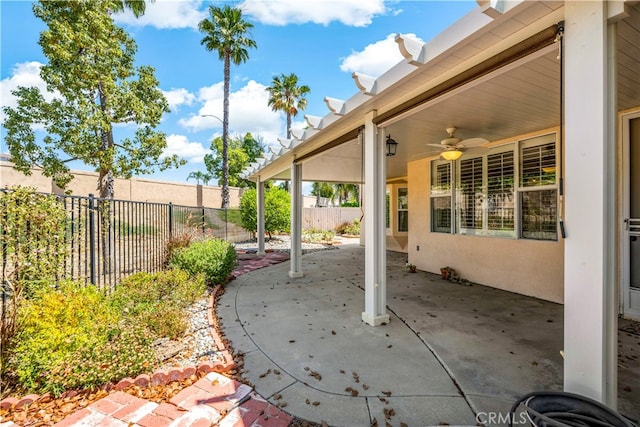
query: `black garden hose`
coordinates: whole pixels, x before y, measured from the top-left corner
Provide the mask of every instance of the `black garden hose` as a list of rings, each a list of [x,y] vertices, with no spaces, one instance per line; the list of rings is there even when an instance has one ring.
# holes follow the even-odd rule
[[[532,425],[538,427],[639,427],[635,423],[601,403],[587,397],[576,394],[564,392],[533,392],[522,397],[514,403],[509,413],[509,427],[513,427],[513,422],[518,408],[522,405],[527,416]]]

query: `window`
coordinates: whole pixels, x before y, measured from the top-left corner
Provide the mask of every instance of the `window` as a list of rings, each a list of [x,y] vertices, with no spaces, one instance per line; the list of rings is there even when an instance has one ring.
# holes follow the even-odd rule
[[[452,222],[460,234],[486,235],[539,240],[557,240],[557,198],[555,133],[492,149],[484,156],[469,158],[465,156],[456,162],[432,161],[431,188],[431,231],[453,233]],[[455,176],[451,170],[457,170]],[[457,188],[453,194],[451,188]]]
[[[386,229],[389,229],[390,227],[390,194],[388,189],[386,192],[386,212],[385,219]]]
[[[399,188],[397,193],[398,197],[398,232],[408,232],[408,188]]]
[[[519,199],[521,220],[520,237],[526,239],[549,240],[557,240],[557,190],[555,186],[556,182],[556,156],[555,141],[548,136],[544,136],[527,141],[521,145],[520,178],[520,195]]]
[[[451,214],[452,214],[451,179],[451,162],[437,161],[432,169],[431,204],[431,227],[432,231],[437,232],[451,233],[452,229]]]

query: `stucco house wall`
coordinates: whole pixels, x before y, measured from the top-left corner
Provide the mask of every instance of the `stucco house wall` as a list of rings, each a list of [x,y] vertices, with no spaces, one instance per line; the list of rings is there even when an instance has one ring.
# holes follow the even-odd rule
[[[409,204],[410,208],[409,225],[408,257],[410,262],[417,265],[418,269],[439,274],[441,267],[448,266],[455,269],[460,276],[473,282],[558,303],[563,303],[564,259],[564,249],[563,238],[556,241],[543,241],[498,237],[476,236],[431,232],[430,195],[431,159],[423,159],[408,163]]]

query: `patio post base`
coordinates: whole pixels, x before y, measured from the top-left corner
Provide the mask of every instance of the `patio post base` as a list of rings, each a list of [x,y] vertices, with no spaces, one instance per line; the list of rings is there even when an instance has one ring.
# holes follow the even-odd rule
[[[377,326],[385,324],[387,324],[390,322],[390,318],[388,314],[381,315],[377,316],[373,316],[366,312],[362,312],[362,319],[363,321],[371,326]]]
[[[258,256],[265,256],[266,254],[267,253],[263,251],[259,251],[255,254]]]
[[[289,271],[289,277],[292,278],[299,278],[304,277],[304,273],[300,271],[297,272],[293,271]]]

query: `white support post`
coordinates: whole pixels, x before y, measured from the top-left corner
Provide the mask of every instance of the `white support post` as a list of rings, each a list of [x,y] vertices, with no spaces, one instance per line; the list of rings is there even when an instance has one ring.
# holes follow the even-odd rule
[[[565,241],[564,370],[564,391],[586,395],[615,409],[617,396],[617,313],[615,271],[615,241],[616,135],[615,82],[615,68],[612,64],[614,35],[607,22],[607,2],[565,2],[565,142],[565,180],[566,184],[565,215],[567,237]]]
[[[258,250],[257,255],[261,256],[265,255],[265,227],[264,194],[264,183],[259,176],[256,185],[257,209],[257,234]]]
[[[386,147],[383,136],[378,134],[376,126],[372,121],[376,114],[374,110],[365,116],[364,137],[363,141],[365,149],[365,232],[366,236],[365,251],[365,310],[362,314],[362,320],[369,325],[374,326],[388,323],[390,319],[386,309],[387,292],[386,287],[386,234],[385,225],[386,193]]]
[[[301,259],[302,253],[302,165],[295,162],[291,166],[291,226],[290,234],[291,242],[290,267],[289,276],[292,278],[298,278],[304,276]]]

